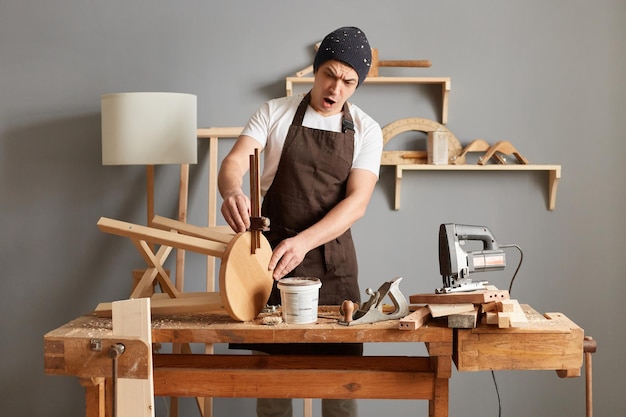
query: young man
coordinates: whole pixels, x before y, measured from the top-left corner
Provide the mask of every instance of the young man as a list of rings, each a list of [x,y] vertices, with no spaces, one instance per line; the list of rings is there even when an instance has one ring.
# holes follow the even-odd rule
[[[218,182],[223,199],[222,214],[233,230],[240,233],[250,227],[250,200],[242,191],[243,177],[249,168],[249,157],[256,148],[262,149],[264,156],[264,169],[261,177],[262,215],[271,219],[270,231],[265,234],[274,250],[268,266],[276,280],[286,276],[311,276],[321,279],[319,305],[338,305],[347,299],[359,302],[360,298],[356,255],[350,231],[351,225],[364,215],[378,178],[383,141],[380,125],[359,108],[347,102],[367,76],[371,63],[371,48],[365,34],[356,27],[342,27],[327,35],[320,45],[314,61],[314,85],[306,95],[287,97],[266,102],[250,119],[231,151],[222,162]],[[293,354],[362,354],[362,344],[301,344],[247,347],[270,353]],[[322,416],[356,416],[355,400],[322,400]],[[257,410],[258,416],[291,416],[291,400],[259,400]],[[280,293],[274,288],[268,304],[280,304]]]

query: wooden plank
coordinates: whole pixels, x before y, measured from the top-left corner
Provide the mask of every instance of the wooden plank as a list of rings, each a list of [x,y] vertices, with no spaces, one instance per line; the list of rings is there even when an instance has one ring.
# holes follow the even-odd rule
[[[148,354],[148,379],[117,378],[117,388],[115,393],[117,406],[117,417],[154,417],[154,396],[152,366],[152,355]],[[118,301],[112,303],[112,331],[115,336],[124,337],[138,337],[148,346],[152,345],[151,332],[150,299],[146,298]]]
[[[409,298],[411,304],[453,304],[465,303],[480,304],[498,300],[509,299],[509,294],[507,290],[476,290],[478,291],[443,294],[437,294],[431,293],[410,295]]]
[[[414,330],[423,326],[425,323],[429,321],[431,317],[430,312],[427,306],[419,307],[419,308],[403,318],[399,322],[399,329],[404,330]]]
[[[470,303],[460,303],[458,304],[429,304],[428,308],[431,314],[434,318],[452,315],[455,314],[472,311],[474,310],[474,304]]]
[[[249,397],[300,398],[379,398],[402,399],[432,399],[435,378],[429,357],[373,357],[297,356],[223,355],[155,355],[154,382],[156,395],[173,396]]]
[[[152,296],[151,301],[151,314],[197,314],[223,310],[224,308],[219,292],[193,293],[181,293],[179,297],[175,298],[170,298],[167,294],[159,293]],[[94,311],[94,314],[99,317],[111,317],[112,303],[105,302],[99,304]]]

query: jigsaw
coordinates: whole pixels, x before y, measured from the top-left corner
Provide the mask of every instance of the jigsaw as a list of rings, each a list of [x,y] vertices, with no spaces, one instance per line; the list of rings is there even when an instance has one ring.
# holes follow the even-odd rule
[[[505,253],[500,247],[489,229],[484,226],[478,226],[449,223],[440,225],[439,234],[439,263],[444,287],[436,290],[436,293],[446,293],[470,291],[484,289],[485,281],[473,283],[469,272],[480,272],[502,270],[506,267]],[[467,241],[482,241],[483,246],[482,250],[474,251],[465,251],[463,247]]]

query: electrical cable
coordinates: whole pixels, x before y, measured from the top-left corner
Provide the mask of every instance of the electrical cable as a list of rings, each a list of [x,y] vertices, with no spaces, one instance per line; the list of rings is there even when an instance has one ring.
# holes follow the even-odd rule
[[[505,245],[500,245],[501,248],[516,248],[520,253],[520,259],[517,267],[510,281],[508,291],[510,296],[512,290],[513,284],[522,264],[524,255],[521,247],[515,244],[509,244]],[[498,404],[498,417],[501,417],[502,413],[502,406],[499,389],[493,369],[491,372],[494,385],[496,392]]]
[[[491,372],[498,401],[498,417],[501,417],[502,409],[501,400],[498,385],[495,376],[495,372],[492,370]]]
[[[515,244],[509,244],[505,245],[500,245],[501,248],[517,248],[520,253],[520,259],[517,267],[511,279],[508,290],[510,295],[512,291],[512,287],[515,279],[519,271],[523,261],[524,255],[523,251],[520,246],[519,246]]]

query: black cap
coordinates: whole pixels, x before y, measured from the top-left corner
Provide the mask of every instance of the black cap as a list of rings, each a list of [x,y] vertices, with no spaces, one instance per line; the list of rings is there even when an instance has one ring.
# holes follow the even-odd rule
[[[358,88],[365,79],[370,69],[372,60],[371,49],[367,38],[363,31],[356,27],[341,27],[327,35],[321,43],[314,60],[314,72],[325,62],[331,60],[338,60],[352,67],[358,74]]]

